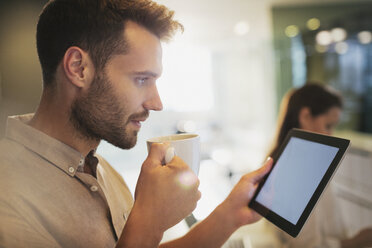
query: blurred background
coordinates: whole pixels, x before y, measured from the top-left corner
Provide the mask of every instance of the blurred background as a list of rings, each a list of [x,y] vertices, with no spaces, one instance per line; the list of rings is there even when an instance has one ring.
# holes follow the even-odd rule
[[[193,215],[198,219],[203,219],[224,199],[242,174],[253,170],[262,164],[274,138],[277,115],[281,99],[290,88],[302,86],[307,80],[316,81],[333,87],[343,94],[345,107],[336,135],[352,139],[353,146],[336,176],[340,201],[347,216],[351,234],[362,227],[372,223],[372,199],[371,195],[372,155],[372,1],[346,0],[197,0],[157,0],[176,11],[176,18],[185,26],[185,31],[163,46],[164,53],[163,57],[164,73],[157,83],[164,106],[164,111],[152,114],[140,131],[137,147],[125,152],[102,141],[98,151],[123,175],[133,193],[141,165],[147,154],[146,139],[151,137],[183,132],[198,133],[201,137],[202,156],[200,174],[202,197]],[[46,0],[0,0],[0,137],[4,136],[6,116],[34,112],[37,106],[42,90],[41,72],[36,52],[35,35],[37,18]],[[236,234],[232,239],[243,240],[244,247],[275,247],[275,240],[259,225],[254,225],[243,235]],[[172,238],[187,231],[187,223],[181,223],[167,233],[166,238]]]

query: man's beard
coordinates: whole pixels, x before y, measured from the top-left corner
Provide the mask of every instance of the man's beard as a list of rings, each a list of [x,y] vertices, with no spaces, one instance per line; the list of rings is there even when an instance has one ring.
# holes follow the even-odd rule
[[[132,120],[136,118],[146,117],[150,114],[146,110],[141,113],[134,114],[128,117],[128,111],[120,103],[115,95],[111,84],[104,73],[97,73],[87,93],[74,101],[71,108],[70,119],[71,122],[75,128],[85,139],[99,141],[102,139],[122,149],[130,149],[136,144],[138,131],[127,131],[127,124]]]

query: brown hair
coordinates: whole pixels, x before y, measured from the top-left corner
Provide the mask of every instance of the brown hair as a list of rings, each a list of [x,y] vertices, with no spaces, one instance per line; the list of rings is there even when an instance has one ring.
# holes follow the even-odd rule
[[[276,141],[274,147],[271,151],[269,155],[270,157],[276,156],[279,149],[289,131],[293,128],[300,128],[299,119],[299,113],[303,107],[308,107],[312,116],[315,117],[325,113],[333,107],[337,107],[342,108],[342,100],[341,96],[336,93],[329,90],[323,86],[318,83],[312,83],[308,82],[307,84],[300,88],[290,91],[283,99],[280,110],[279,118],[278,122],[279,124]]]
[[[37,26],[37,49],[43,75],[44,86],[51,86],[54,79],[55,73],[58,65],[61,61],[67,49],[72,46],[77,46],[89,53],[97,70],[103,69],[109,59],[115,54],[124,53],[128,50],[128,46],[122,36],[125,23],[129,20],[133,21],[143,26],[155,35],[161,40],[167,40],[179,29],[183,30],[183,26],[178,22],[173,19],[174,12],[163,6],[149,0],[50,0],[45,6],[39,18]]]

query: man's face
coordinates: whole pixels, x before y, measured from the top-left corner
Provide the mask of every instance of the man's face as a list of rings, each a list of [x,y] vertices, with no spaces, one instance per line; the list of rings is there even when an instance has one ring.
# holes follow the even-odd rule
[[[80,132],[86,137],[90,139],[100,140],[103,139],[116,146],[125,149],[131,148],[136,144],[138,131],[140,130],[141,123],[147,119],[150,110],[162,110],[162,104],[156,86],[156,80],[160,75],[162,71],[162,52],[159,39],[144,28],[132,22],[127,22],[125,29],[125,38],[129,45],[129,50],[126,54],[114,55],[107,63],[104,71],[97,71],[95,77],[87,91],[72,104],[71,121]]]

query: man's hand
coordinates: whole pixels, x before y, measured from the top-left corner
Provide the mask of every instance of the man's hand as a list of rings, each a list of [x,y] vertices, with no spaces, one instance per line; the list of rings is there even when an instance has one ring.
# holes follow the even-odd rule
[[[184,163],[180,158],[176,156],[167,164],[163,166],[162,162],[164,159],[168,145],[154,143],[151,147],[149,154],[142,166],[141,172],[137,184],[135,194],[135,202],[122,236],[119,245],[124,243],[123,247],[155,247],[161,240],[164,231],[176,224],[188,215],[195,209],[197,202],[202,195],[198,189],[199,185],[199,180],[187,164]],[[139,242],[127,244],[125,236],[128,238],[131,235],[138,236]]]
[[[195,209],[197,202],[202,195],[198,189],[199,185],[199,180],[187,164],[184,163],[179,157],[175,156],[169,164],[162,166],[162,160],[163,162],[168,145],[154,143],[151,147],[149,155],[142,167],[141,173],[136,187],[135,198],[135,207],[139,207],[148,218],[158,225],[159,231],[164,231],[176,224],[189,214]]]
[[[230,223],[237,228],[243,225],[253,223],[257,221],[261,218],[259,214],[249,208],[248,204],[251,200],[254,194],[259,183],[262,179],[269,171],[273,163],[273,159],[269,158],[261,168],[253,172],[247,174],[243,176],[240,180],[235,186],[229,195],[225,200],[219,207],[225,214],[229,216],[229,223]]]
[[[248,208],[248,204],[251,200],[256,190],[258,184],[271,168],[273,161],[272,159],[268,159],[263,167],[251,173],[244,175],[234,188],[226,199],[204,220],[195,225],[186,235],[179,239],[162,244],[160,248],[186,248],[193,247],[212,248],[221,247],[233,232],[242,225],[253,223],[260,219],[260,215]]]

